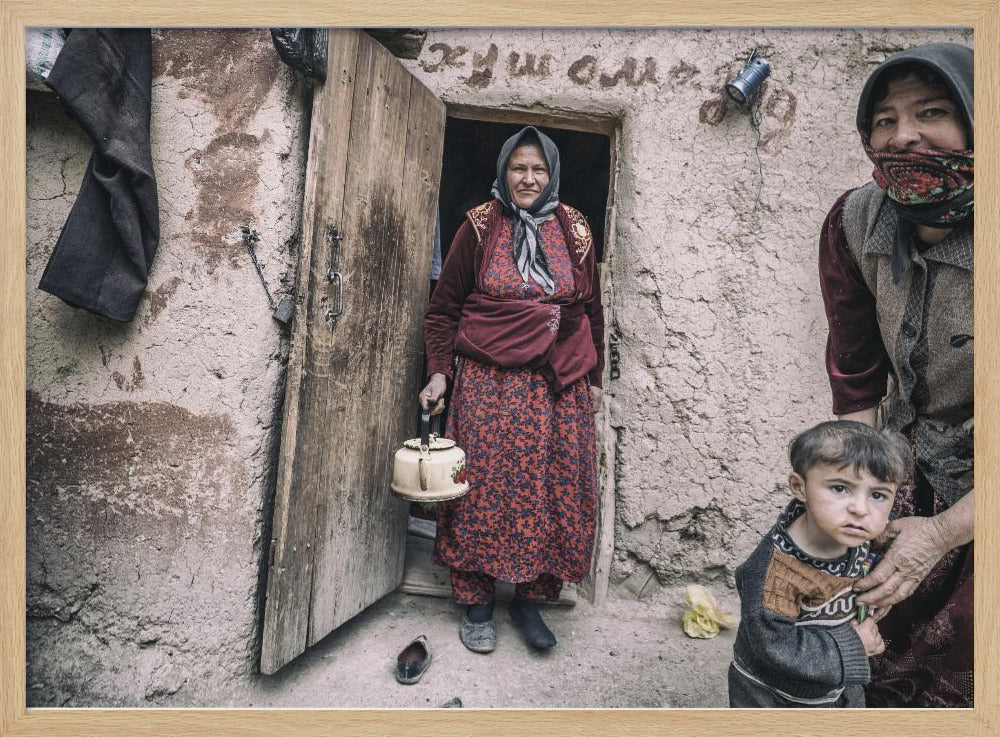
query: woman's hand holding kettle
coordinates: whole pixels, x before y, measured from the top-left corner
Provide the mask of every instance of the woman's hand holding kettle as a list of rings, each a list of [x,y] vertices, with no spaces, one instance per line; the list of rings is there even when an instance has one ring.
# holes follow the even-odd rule
[[[440,373],[432,374],[427,384],[421,391],[419,395],[419,402],[422,408],[426,409],[430,408],[430,415],[439,415],[444,411],[445,407],[444,397],[447,386],[447,381],[445,375]]]

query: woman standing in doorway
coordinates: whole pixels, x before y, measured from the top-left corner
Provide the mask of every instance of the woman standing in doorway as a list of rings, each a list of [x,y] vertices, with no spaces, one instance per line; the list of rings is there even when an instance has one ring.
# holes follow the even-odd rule
[[[842,418],[885,424],[909,435],[915,461],[914,480],[897,493],[894,518],[886,528],[887,550],[871,574],[856,585],[861,603],[892,608],[880,623],[887,651],[872,662],[872,678],[866,696],[869,707],[972,707],[973,695],[973,154],[974,117],[972,49],[956,44],[933,44],[898,53],[876,69],[861,92],[856,122],[866,153],[875,165],[874,181],[842,196],[829,214],[822,233],[820,255],[821,282],[830,331],[826,356],[835,413]]]
[[[419,397],[422,406],[440,414],[449,378],[454,382],[447,432],[467,454],[468,495],[439,505],[434,562],[448,567],[456,602],[467,607],[460,630],[461,642],[475,652],[491,652],[496,646],[496,630],[493,618],[495,578],[516,583],[510,614],[531,646],[544,651],[557,641],[540,616],[536,600],[557,598],[563,582],[578,582],[589,572],[597,512],[594,408],[601,394],[604,324],[592,234],[582,214],[559,202],[560,165],[558,148],[548,136],[529,126],[508,139],[500,150],[491,200],[469,211],[451,246],[425,317],[425,333],[429,380]]]

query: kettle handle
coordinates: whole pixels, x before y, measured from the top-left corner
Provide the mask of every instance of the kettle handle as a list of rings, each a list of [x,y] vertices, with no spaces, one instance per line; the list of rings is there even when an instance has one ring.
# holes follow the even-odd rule
[[[420,444],[422,450],[428,448],[430,443],[430,416],[429,411],[425,410],[421,412],[420,419]]]
[[[421,448],[429,448],[431,434],[440,437],[440,415],[436,415],[431,417],[428,411],[422,411],[420,417],[420,440]]]

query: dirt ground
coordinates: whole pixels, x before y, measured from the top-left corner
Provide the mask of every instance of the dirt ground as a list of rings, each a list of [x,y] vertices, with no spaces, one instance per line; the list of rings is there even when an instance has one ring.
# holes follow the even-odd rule
[[[437,708],[457,697],[465,708],[646,708],[727,706],[726,673],[731,657],[734,630],[725,631],[712,640],[695,640],[684,635],[680,625],[684,587],[658,591],[654,601],[611,599],[599,608],[582,599],[573,607],[544,607],[543,615],[559,641],[553,650],[540,654],[529,649],[508,616],[505,600],[498,602],[495,615],[499,642],[495,652],[484,655],[468,651],[457,639],[462,610],[447,599],[394,592],[334,632],[272,677],[259,676],[252,688],[233,700],[231,706],[270,708],[290,707]],[[397,683],[393,674],[396,656],[416,635],[427,636],[433,660],[420,682],[406,687]],[[725,607],[736,609],[736,593],[714,590]]]

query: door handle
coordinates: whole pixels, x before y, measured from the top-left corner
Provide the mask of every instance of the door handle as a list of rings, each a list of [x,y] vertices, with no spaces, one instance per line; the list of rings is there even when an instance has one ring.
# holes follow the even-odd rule
[[[336,307],[332,307],[329,303],[325,306],[324,316],[328,329],[332,331],[334,322],[344,312],[343,287],[343,275],[338,271],[339,251],[341,243],[341,237],[336,227],[327,227],[327,238],[330,244],[330,265],[326,274],[328,284],[336,286],[336,297],[334,301]],[[328,301],[325,297],[324,302]]]
[[[336,291],[335,308],[327,304],[324,315],[328,328],[332,330],[334,320],[342,314],[344,309],[343,292],[343,278],[341,272],[336,272],[331,269],[327,271],[327,277],[328,283],[336,285]]]

